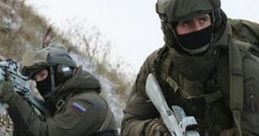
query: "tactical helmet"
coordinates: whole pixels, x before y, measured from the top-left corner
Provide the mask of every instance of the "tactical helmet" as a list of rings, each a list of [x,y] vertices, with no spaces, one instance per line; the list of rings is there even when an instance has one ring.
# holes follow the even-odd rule
[[[47,78],[41,81],[36,81],[37,83],[36,85],[39,92],[42,96],[50,108],[51,106],[51,111],[55,109],[55,104],[56,100],[54,95],[55,91],[55,87],[64,82],[73,75],[73,70],[76,66],[76,65],[75,61],[71,58],[64,48],[60,46],[51,45],[51,46],[42,49],[38,51],[31,51],[25,52],[22,58],[21,67],[21,73],[26,76],[28,76],[32,78],[35,74],[41,70],[46,69],[48,70],[49,74]],[[59,66],[61,66],[61,69],[59,69]]]
[[[161,20],[163,33],[164,31],[166,45],[170,48],[170,47],[174,47],[179,53],[182,53],[187,52],[187,54],[198,54],[207,50],[208,49],[210,44],[204,44],[204,46],[200,46],[195,49],[188,49],[181,45],[179,41],[178,37],[175,31],[176,24],[180,21],[184,21],[191,20],[202,15],[209,14],[211,17],[212,26],[211,27],[213,32],[213,34],[216,29],[215,25],[221,24],[221,20],[217,18],[219,17],[221,13],[220,6],[221,5],[220,0],[158,0],[157,4],[156,5],[156,10]],[[212,34],[211,38],[209,39],[215,39]]]
[[[158,0],[157,4],[156,5],[156,10],[158,14],[162,17],[161,19],[165,20],[165,18],[167,22],[175,22],[189,20],[199,16],[203,14],[207,14],[210,13],[216,9],[220,8],[221,2],[220,4],[220,0]]]
[[[63,65],[68,66],[73,68],[76,67],[76,63],[75,62],[69,55],[63,47],[59,46],[53,46],[55,45],[44,48],[38,51],[31,51],[25,52],[22,58],[21,65],[21,73],[26,76],[32,76],[39,71],[47,67],[59,65]]]

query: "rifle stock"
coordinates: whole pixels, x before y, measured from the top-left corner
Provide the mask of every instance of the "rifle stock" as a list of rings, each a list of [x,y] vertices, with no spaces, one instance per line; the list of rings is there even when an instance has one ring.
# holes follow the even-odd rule
[[[149,74],[146,81],[146,85],[145,87],[146,93],[149,98],[160,114],[161,117],[164,123],[168,129],[172,136],[199,136],[199,134],[196,130],[197,126],[197,123],[194,117],[190,116],[187,117],[184,112],[182,108],[178,106],[172,106],[173,111],[169,108],[167,103],[165,99],[159,84],[156,78],[153,74]]]

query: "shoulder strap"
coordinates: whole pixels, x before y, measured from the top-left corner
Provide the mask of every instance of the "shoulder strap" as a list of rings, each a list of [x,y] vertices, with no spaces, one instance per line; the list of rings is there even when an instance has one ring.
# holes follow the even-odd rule
[[[241,113],[243,109],[244,97],[243,69],[243,65],[242,60],[244,58],[245,54],[250,47],[250,46],[243,42],[235,39],[233,39],[233,43],[230,44],[229,49],[229,63],[230,85],[230,108],[233,114],[234,121],[237,127],[239,135],[242,136],[241,123]],[[239,51],[241,50],[245,52],[243,52]]]
[[[156,54],[156,58],[155,58],[153,63],[154,63],[153,71],[151,72],[155,72],[156,76],[159,75],[161,66],[161,64],[163,61],[165,57],[168,53],[168,48],[165,44],[163,47],[158,50]]]

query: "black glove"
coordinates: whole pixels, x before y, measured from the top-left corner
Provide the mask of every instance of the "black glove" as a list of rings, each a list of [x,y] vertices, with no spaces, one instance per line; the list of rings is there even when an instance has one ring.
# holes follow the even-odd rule
[[[155,118],[157,119],[153,119],[147,126],[145,130],[145,136],[171,136],[170,133],[161,119]]]

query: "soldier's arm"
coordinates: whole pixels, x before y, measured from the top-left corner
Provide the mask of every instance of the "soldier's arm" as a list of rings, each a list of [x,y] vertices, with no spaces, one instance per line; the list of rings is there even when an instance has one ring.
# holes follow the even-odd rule
[[[128,100],[126,107],[124,111],[124,116],[121,127],[121,135],[124,136],[139,136],[144,135],[146,126],[155,118],[160,116],[159,115],[157,111],[151,102],[148,98],[145,92],[145,83],[148,75],[151,71],[151,69],[153,66],[153,61],[156,56],[156,52],[155,52],[149,56],[144,63],[141,68],[138,74],[136,79],[131,93]]]
[[[35,136],[74,136],[89,135],[92,133],[97,131],[102,124],[106,114],[105,108],[107,108],[104,101],[102,101],[100,97],[96,94],[86,94],[83,99],[73,99],[73,98],[69,101],[61,112],[56,114],[53,118],[47,119],[46,121],[41,119],[33,110],[29,104],[25,101],[24,101],[22,97],[18,95],[15,96],[15,99],[12,99],[9,104],[12,108],[16,108],[19,114],[24,121],[28,128],[33,134]],[[84,98],[89,98],[88,100]]]

